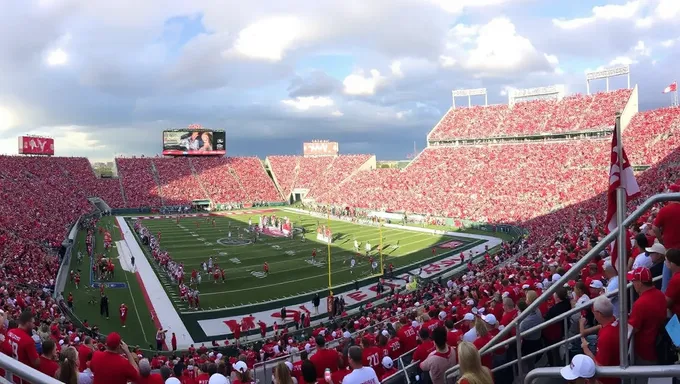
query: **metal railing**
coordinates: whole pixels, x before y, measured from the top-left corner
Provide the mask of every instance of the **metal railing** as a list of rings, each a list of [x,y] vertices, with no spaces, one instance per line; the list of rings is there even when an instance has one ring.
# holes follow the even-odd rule
[[[619,237],[620,233],[625,233],[624,229],[638,220],[642,215],[656,204],[671,201],[680,201],[680,193],[663,193],[651,197],[645,201],[630,215],[621,221],[621,225],[608,234],[562,276],[548,288],[544,292],[480,350],[480,354],[484,355],[497,349],[517,342],[517,358],[514,362],[505,364],[505,368],[516,364],[518,375],[522,376],[522,366],[520,362],[524,360],[521,351],[521,337],[540,330],[582,310],[587,305],[592,305],[592,300],[585,305],[574,308],[555,318],[534,327],[524,332],[519,332],[519,324],[530,314],[534,312],[561,287],[574,277],[611,243]],[[460,367],[457,365],[446,371],[447,379],[454,379]],[[627,300],[619,300],[620,309],[627,314]],[[517,329],[517,335],[504,341],[500,341],[508,337],[512,329]],[[624,360],[627,360],[627,349],[628,344],[624,342],[625,348]],[[625,271],[618,274],[620,279],[625,279]],[[555,348],[553,344],[547,350]],[[625,283],[618,286],[629,286]],[[626,247],[619,247],[622,251]],[[567,343],[563,341],[560,345]],[[623,257],[623,262],[627,261]],[[626,297],[626,294],[620,296]],[[534,355],[538,354],[537,350]]]
[[[13,374],[28,382],[35,384],[61,384],[60,381],[43,373],[20,362],[7,355],[0,353],[0,365],[6,372],[5,377],[9,382],[13,382]]]
[[[594,377],[599,378],[607,377],[626,378],[665,378],[680,377],[680,365],[669,365],[665,366],[632,366],[625,368],[610,366],[600,366],[596,367],[596,372]],[[524,384],[533,384],[534,381],[540,378],[557,378],[561,380],[560,367],[549,367],[545,368],[538,368],[531,371],[527,374],[524,380]]]

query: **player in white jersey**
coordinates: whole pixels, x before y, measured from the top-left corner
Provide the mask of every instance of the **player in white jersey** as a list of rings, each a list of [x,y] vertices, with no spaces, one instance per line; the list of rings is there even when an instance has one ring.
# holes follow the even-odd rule
[[[197,276],[197,285],[200,285],[202,280],[202,275],[199,273]]]
[[[366,256],[368,256],[371,250],[371,246],[369,242],[367,241],[366,245],[365,246]]]
[[[208,262],[208,270],[211,271],[212,271],[213,267],[213,262],[214,262],[212,257],[209,257]]]
[[[206,273],[207,273],[208,266],[206,262],[202,262],[202,268],[205,274]]]
[[[355,252],[358,252],[359,250],[359,244],[357,240],[355,238],[354,243],[354,248]]]
[[[232,234],[230,230],[228,233],[228,238],[231,238],[232,236]]]
[[[354,257],[353,256],[350,260],[350,273],[353,274],[353,270],[356,264],[356,261]]]

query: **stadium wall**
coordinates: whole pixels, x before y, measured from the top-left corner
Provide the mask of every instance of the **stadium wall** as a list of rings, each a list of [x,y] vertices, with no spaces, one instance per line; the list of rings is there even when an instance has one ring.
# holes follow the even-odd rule
[[[638,86],[636,84],[621,114],[621,128],[622,132],[624,132],[634,116],[639,112]]]

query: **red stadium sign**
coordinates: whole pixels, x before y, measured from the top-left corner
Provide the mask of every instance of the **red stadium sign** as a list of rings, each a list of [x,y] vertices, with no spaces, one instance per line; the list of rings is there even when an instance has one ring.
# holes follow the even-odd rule
[[[319,141],[309,142],[303,143],[303,154],[306,156],[322,156],[337,155],[339,147],[337,142]]]
[[[18,139],[18,150],[19,154],[44,155],[54,155],[54,138],[37,137],[23,136],[19,136]]]

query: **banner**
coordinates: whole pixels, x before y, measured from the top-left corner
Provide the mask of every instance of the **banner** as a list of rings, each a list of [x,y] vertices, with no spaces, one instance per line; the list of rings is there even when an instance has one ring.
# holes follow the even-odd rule
[[[304,156],[332,156],[338,154],[339,147],[337,142],[319,141],[321,142],[309,142],[303,143],[303,152]]]
[[[54,155],[54,138],[35,137],[23,136],[18,136],[18,154],[45,155]]]
[[[213,131],[204,129],[197,125],[193,125],[186,129],[174,130],[167,130],[163,132],[163,155],[226,155],[226,139],[224,131]]]

